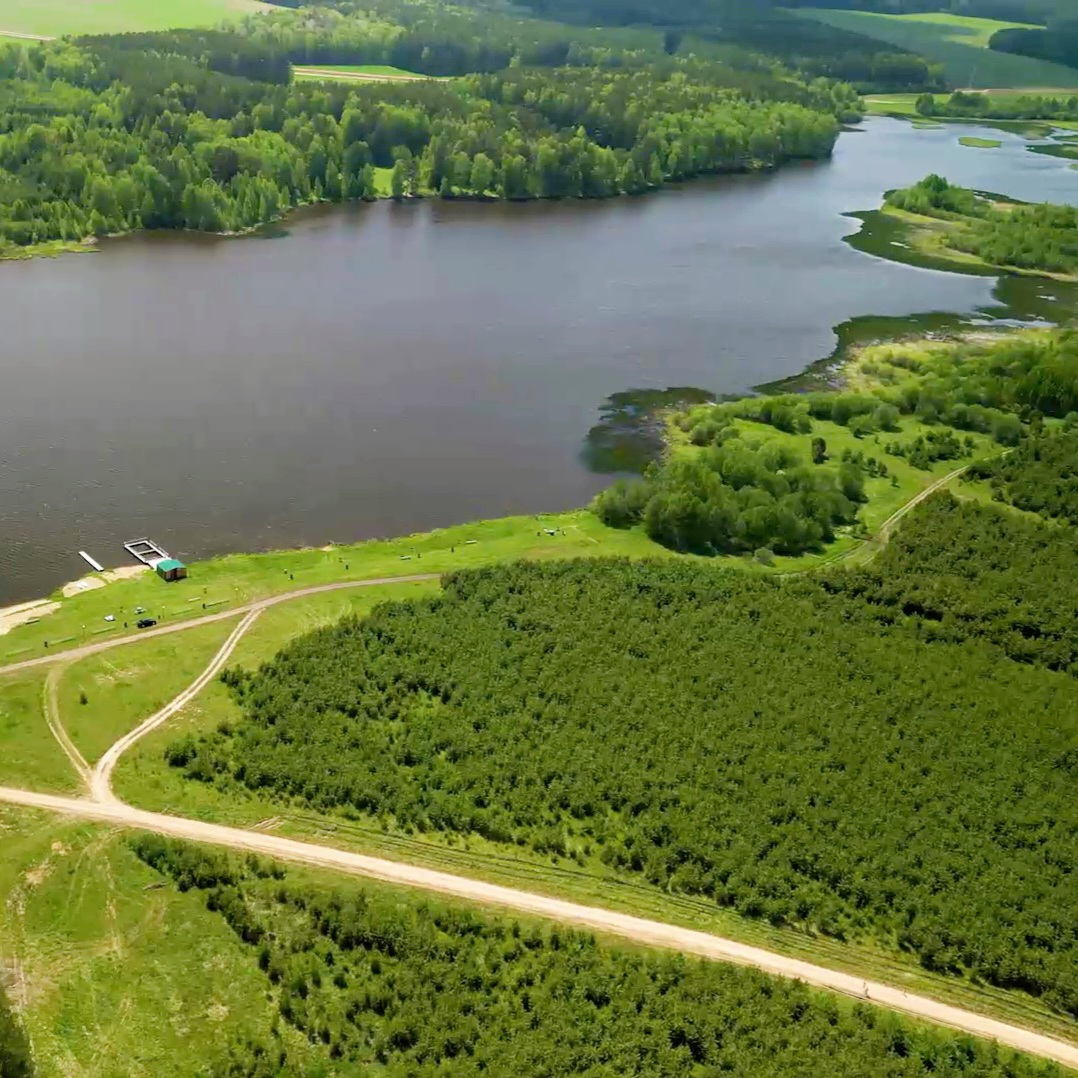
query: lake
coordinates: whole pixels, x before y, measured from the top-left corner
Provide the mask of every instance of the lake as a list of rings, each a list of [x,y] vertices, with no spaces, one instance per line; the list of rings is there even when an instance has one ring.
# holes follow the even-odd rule
[[[1078,200],[1078,174],[1059,159],[1028,152],[1020,137],[989,131],[1005,143],[995,150],[961,147],[958,135],[980,133],[973,125],[922,131],[897,120],[875,119],[840,138],[833,160],[759,175],[708,179],[638,199],[562,204],[384,203],[303,213],[271,236],[237,239],[155,234],[109,241],[96,253],[0,265],[0,604],[36,597],[87,569],[76,553],[84,548],[107,566],[125,562],[122,541],[148,534],[180,558],[400,534],[470,519],[581,506],[609,480],[588,470],[580,450],[605,398],[621,390],[687,384],[725,394],[796,373],[834,348],[834,326],[858,316],[993,308],[995,280],[912,268],[856,252],[842,238],[859,226],[842,213],[878,207],[883,191],[938,171],[955,182],[1031,200]],[[1030,317],[1061,286],[1024,280],[1014,313]]]

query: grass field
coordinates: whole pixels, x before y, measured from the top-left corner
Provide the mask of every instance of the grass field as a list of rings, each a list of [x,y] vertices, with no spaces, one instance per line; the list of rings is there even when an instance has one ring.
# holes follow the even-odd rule
[[[228,19],[273,8],[256,0],[0,0],[0,31],[47,36],[168,29],[178,27],[212,26]]]
[[[0,784],[53,792],[75,792],[78,788],[78,779],[68,760],[49,730],[44,711],[44,696],[47,672],[42,669],[5,677],[0,686]]]
[[[973,148],[979,148],[992,149],[1002,147],[1002,140],[988,139],[972,136],[961,136],[959,140],[960,145]]]
[[[190,579],[166,585],[150,572],[66,599],[56,593],[61,608],[35,625],[20,626],[0,638],[0,665],[40,656],[123,633],[123,620],[131,620],[135,606],[141,606],[164,626],[213,612],[222,612],[257,599],[335,581],[435,573],[513,559],[604,555],[661,556],[667,553],[640,533],[614,531],[603,526],[591,512],[581,510],[567,513],[508,518],[462,525],[406,537],[324,548],[230,555],[193,564]],[[104,622],[111,613],[117,621]]]
[[[1019,88],[1078,87],[1078,70],[1021,56],[995,52],[987,48],[987,41],[996,30],[1023,25],[947,14],[898,15],[819,8],[800,8],[796,14],[907,49],[944,64],[945,76],[950,84],[962,88]]]
[[[0,811],[5,856],[0,864],[0,967],[9,973],[10,992],[32,1039],[38,1078],[160,1078],[196,1074],[237,1036],[267,1034],[277,1001],[257,965],[257,952],[243,945],[221,917],[206,909],[204,896],[161,886],[160,877],[133,854],[123,833],[6,808]]]
[[[113,742],[163,707],[201,674],[236,625],[238,618],[193,629],[187,633],[147,640],[85,659],[66,668],[61,675],[58,694],[59,714],[70,737],[89,764],[94,764]],[[0,681],[0,701],[4,698],[6,686]]]
[[[408,79],[423,80],[430,76],[389,65],[370,64],[368,65],[309,65],[298,67],[296,71],[296,75],[311,76],[314,72],[336,74],[343,76],[369,76],[377,78],[398,79],[404,80]]]

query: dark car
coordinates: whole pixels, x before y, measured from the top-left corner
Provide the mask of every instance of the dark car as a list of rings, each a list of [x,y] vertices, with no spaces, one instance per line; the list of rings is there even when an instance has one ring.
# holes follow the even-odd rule
[[[136,623],[138,628],[143,629],[155,626],[157,623],[156,619],[150,618],[141,618]]]

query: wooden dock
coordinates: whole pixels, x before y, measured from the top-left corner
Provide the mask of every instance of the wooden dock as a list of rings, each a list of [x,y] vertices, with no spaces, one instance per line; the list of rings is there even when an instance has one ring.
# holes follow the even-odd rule
[[[170,558],[170,554],[153,541],[147,538],[141,538],[124,543],[124,547],[131,555],[144,564],[152,568],[160,561]]]
[[[96,572],[104,572],[104,567],[95,559],[86,552],[84,551],[79,551],[79,556],[85,560]]]

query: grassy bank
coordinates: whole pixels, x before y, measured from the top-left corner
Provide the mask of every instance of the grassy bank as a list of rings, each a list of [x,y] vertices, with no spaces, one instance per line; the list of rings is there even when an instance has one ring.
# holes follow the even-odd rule
[[[957,249],[953,244],[969,227],[968,222],[959,217],[948,219],[920,214],[886,204],[878,210],[853,213],[849,216],[862,222],[861,229],[845,239],[856,249],[894,261],[931,269],[983,275],[1007,274],[1069,282],[1078,281],[1078,275],[991,262],[971,252]],[[996,207],[1005,208],[1005,203],[995,203]]]
[[[633,557],[662,555],[666,552],[639,533],[617,532],[602,526],[589,511],[507,518],[462,525],[407,537],[316,549],[291,550],[257,554],[234,554],[192,564],[189,579],[167,585],[150,573],[66,598],[58,591],[53,596],[61,606],[35,625],[19,626],[0,639],[0,665],[35,658],[124,633],[124,620],[133,632],[136,605],[164,626],[187,621],[205,614],[223,612],[257,600],[311,586],[344,581],[433,573],[522,558],[583,557],[609,554]],[[104,622],[111,613],[117,621]]]
[[[12,996],[33,1043],[37,1078],[158,1078],[199,1073],[237,1037],[268,1035],[276,1008],[274,990],[259,972],[256,956],[219,917],[207,910],[204,896],[162,887],[159,876],[135,856],[124,833],[7,808],[0,810],[5,855],[0,864],[0,959]]]

